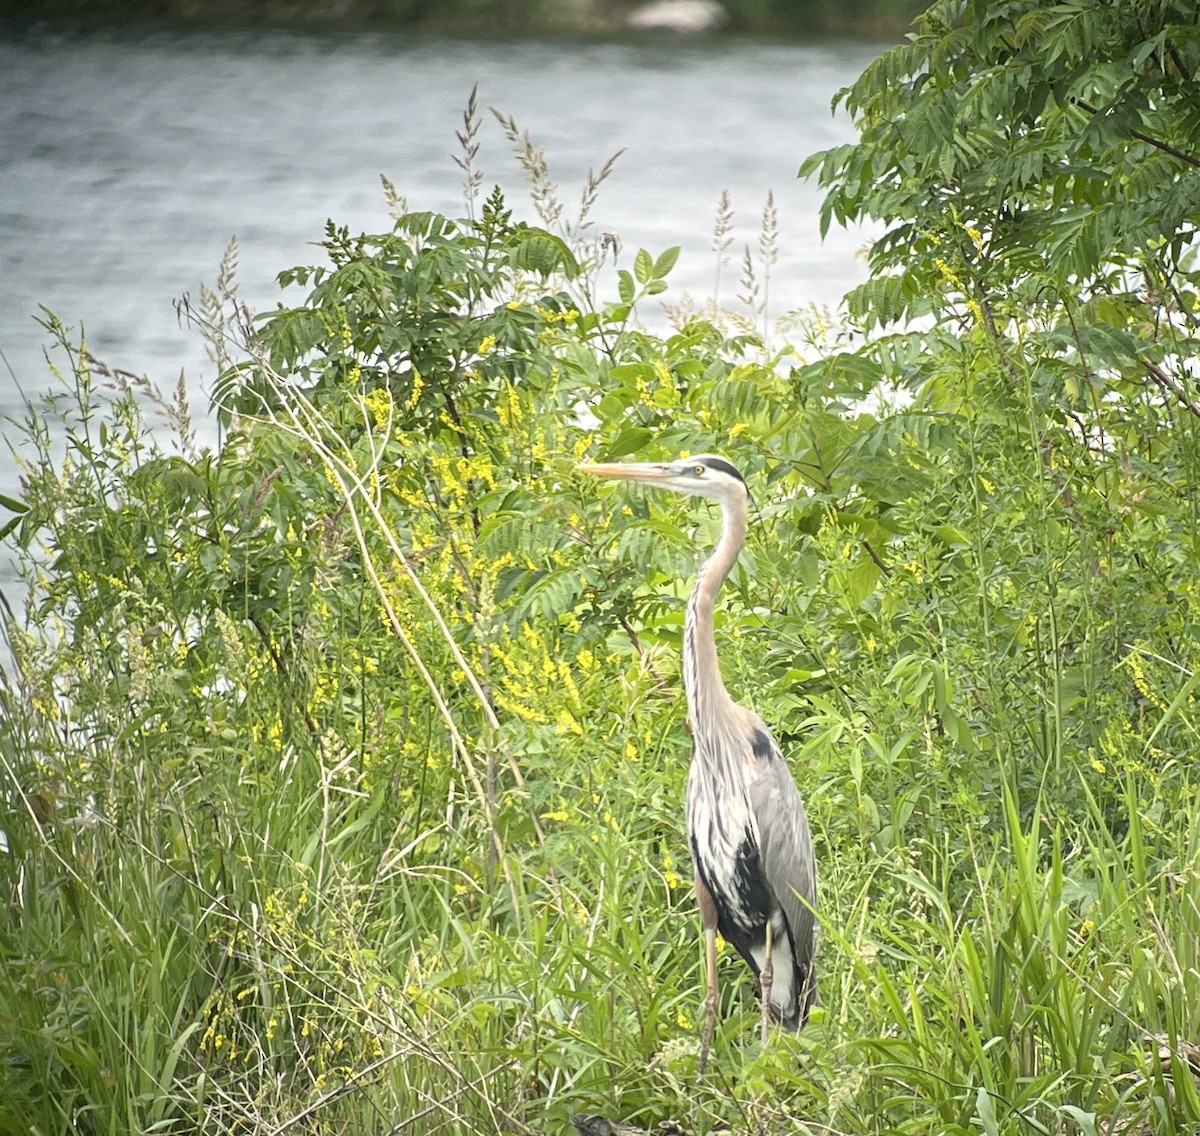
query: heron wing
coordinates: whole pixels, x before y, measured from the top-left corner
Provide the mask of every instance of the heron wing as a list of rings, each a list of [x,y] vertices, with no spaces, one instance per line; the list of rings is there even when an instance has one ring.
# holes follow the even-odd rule
[[[816,868],[809,826],[801,795],[779,748],[764,725],[755,732],[753,749],[757,759],[748,786],[750,804],[757,828],[761,870],[786,919],[792,939],[800,998],[799,1018],[802,1023],[814,996],[813,969],[816,941]]]

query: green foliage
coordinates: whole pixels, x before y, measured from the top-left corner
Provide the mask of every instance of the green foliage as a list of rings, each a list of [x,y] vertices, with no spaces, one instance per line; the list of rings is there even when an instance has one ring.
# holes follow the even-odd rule
[[[1078,806],[1065,753],[1080,749],[1101,765],[1120,746],[1096,736],[1095,722],[1130,715],[1127,675],[1137,673],[1150,626],[1169,637],[1154,647],[1188,676],[1195,607],[1190,551],[1194,546],[1191,500],[1197,477],[1195,376],[1200,292],[1193,240],[1199,213],[1200,128],[1193,88],[1200,52],[1193,12],[1170,4],[945,3],[933,5],[907,43],[888,52],[839,96],[861,126],[861,142],[811,157],[803,167],[829,187],[824,221],[876,218],[890,226],[872,247],[873,278],[847,299],[861,329],[878,331],[855,355],[878,369],[879,383],[911,392],[912,406],[898,418],[922,422],[921,450],[933,469],[921,510],[934,505],[948,521],[942,566],[976,576],[972,633],[995,647],[965,666],[976,693],[1003,686],[1014,700],[990,720],[987,734],[1009,753],[1032,747],[1041,760],[1032,768],[1011,767],[1032,792],[1050,775],[1065,813]],[[1038,667],[1043,681],[1035,687],[1014,682],[1005,658]],[[1112,659],[1124,659],[1130,671],[1112,671]]]
[[[873,279],[850,297],[851,310],[869,326],[929,311],[938,301],[979,308],[978,317],[999,324],[1072,308],[1070,301],[1098,303],[1098,318],[1079,321],[1108,325],[1108,344],[1094,330],[1078,347],[1080,354],[1137,355],[1141,288],[1182,319],[1194,314],[1195,276],[1185,270],[1200,201],[1200,112],[1194,96],[1200,44],[1191,4],[1051,3],[1028,0],[994,3],[947,0],[930,7],[904,45],[885,53],[835,99],[855,116],[861,140],[808,158],[802,169],[829,187],[821,224],[872,216],[889,227],[872,247]]]
[[[478,203],[469,162],[466,218],[397,211],[388,233],[354,236],[330,224],[321,263],[282,273],[289,303],[247,324],[228,278],[196,315],[226,365],[216,388],[223,444],[195,453],[177,404],[178,453],[145,427],[142,395],[49,316],[64,382],[24,423],[22,499],[0,503],[31,589],[24,621],[9,626],[16,675],[0,689],[0,882],[9,919],[0,925],[0,1131],[237,1131],[296,1127],[499,1133],[561,1130],[578,1111],[696,1131],[789,1129],[879,1134],[1189,1132],[1200,1118],[1194,1075],[1200,895],[1195,822],[1198,654],[1194,215],[1169,185],[1174,231],[1129,186],[1147,171],[1200,145],[1174,76],[1191,70],[1192,35],[1164,6],[940,5],[846,94],[864,142],[811,160],[831,191],[830,218],[880,217],[889,225],[845,329],[807,321],[804,354],[745,334],[762,313],[682,315],[658,335],[638,315],[665,288],[679,250],[638,250],[613,266],[584,223],[564,225],[541,158],[523,142],[539,226],[517,221],[499,189]],[[575,461],[725,451],[746,474],[760,511],[717,618],[727,681],[774,725],[807,798],[822,875],[821,1004],[803,1035],[757,1043],[755,994],[742,963],[723,950],[715,1075],[695,1084],[702,968],[680,815],[688,752],[677,664],[687,579],[720,522],[706,505],[584,484]],[[1077,105],[1105,75],[1123,132]],[[1057,244],[1075,226],[1100,242],[1082,261]]]

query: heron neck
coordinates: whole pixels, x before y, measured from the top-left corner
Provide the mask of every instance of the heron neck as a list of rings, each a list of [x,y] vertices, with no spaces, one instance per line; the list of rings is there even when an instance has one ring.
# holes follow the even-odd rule
[[[689,713],[694,727],[704,726],[713,712],[732,703],[721,676],[715,643],[714,616],[715,603],[720,587],[731,571],[744,542],[747,520],[747,507],[744,501],[722,502],[722,527],[720,539],[708,558],[699,570],[687,606],[684,633],[684,681]]]

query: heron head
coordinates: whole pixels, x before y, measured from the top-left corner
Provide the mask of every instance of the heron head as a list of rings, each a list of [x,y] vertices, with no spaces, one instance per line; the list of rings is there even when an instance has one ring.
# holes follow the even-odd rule
[[[736,468],[725,459],[717,455],[703,454],[679,459],[665,463],[640,462],[581,464],[577,467],[580,471],[601,477],[628,480],[691,495],[706,497],[720,501],[725,500],[749,499],[749,491],[743,478]]]

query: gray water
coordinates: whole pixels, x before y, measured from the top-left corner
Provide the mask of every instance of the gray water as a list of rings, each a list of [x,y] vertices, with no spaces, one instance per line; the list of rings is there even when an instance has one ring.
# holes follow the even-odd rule
[[[386,173],[413,208],[464,213],[462,175],[453,161],[468,95],[478,83],[480,104],[509,114],[543,148],[569,215],[589,171],[626,148],[591,215],[597,229],[619,233],[627,266],[638,247],[684,249],[665,300],[711,297],[716,269],[711,233],[720,193],[729,190],[736,215],[735,253],[757,242],[763,201],[772,190],[779,213],[780,255],[769,287],[773,314],[812,303],[832,305],[866,274],[856,255],[864,234],[837,230],[820,242],[816,188],[795,178],[806,154],[853,138],[848,121],[830,116],[830,99],[882,49],[878,44],[650,40],[621,42],[488,42],[383,34],[304,35],[240,30],[199,33],[10,34],[0,52],[0,431],[20,445],[7,419],[21,414],[21,401],[51,384],[42,353],[49,339],[33,320],[42,304],[73,326],[84,325],[94,355],[170,388],[184,370],[196,412],[204,412],[215,373],[197,333],[179,326],[173,302],[213,280],[230,236],[238,239],[240,296],[258,311],[281,299],[273,276],[292,264],[319,263],[318,241],[327,217],[356,231],[379,232],[390,226],[378,175]],[[498,125],[485,113],[478,164],[485,170],[484,190],[501,183],[518,217],[537,222],[524,196],[523,176]],[[0,452],[0,493],[17,493],[18,473],[6,446]],[[721,301],[736,307],[738,264],[723,269]],[[203,442],[216,437],[210,418],[199,426]]]

